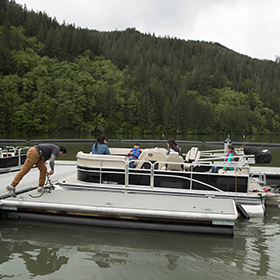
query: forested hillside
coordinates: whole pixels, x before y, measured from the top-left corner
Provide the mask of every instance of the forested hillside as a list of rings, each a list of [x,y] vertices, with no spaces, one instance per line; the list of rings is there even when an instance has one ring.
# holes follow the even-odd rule
[[[60,24],[45,13],[30,11],[12,1],[0,0],[0,133],[9,132],[54,132],[65,131],[88,132],[114,132],[123,133],[132,132],[155,133],[169,132],[184,133],[200,133],[245,134],[253,132],[259,134],[280,134],[279,104],[280,98],[280,65],[278,60],[274,62],[254,59],[237,53],[217,43],[181,40],[176,38],[158,37],[152,34],[142,34],[132,27],[124,31],[102,32],[80,28],[69,24]]]

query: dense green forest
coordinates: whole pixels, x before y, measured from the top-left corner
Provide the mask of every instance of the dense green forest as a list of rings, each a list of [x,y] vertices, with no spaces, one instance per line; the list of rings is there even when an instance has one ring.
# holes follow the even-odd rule
[[[29,132],[46,133],[68,131],[87,133],[124,133],[133,132],[148,133],[239,134],[280,134],[280,118],[279,114],[280,96],[280,66],[278,57],[275,61],[253,59],[247,56],[239,54],[217,43],[198,41],[190,41],[166,37],[157,37],[153,34],[142,34],[133,27],[123,31],[102,32],[80,28],[72,24],[59,24],[55,18],[50,18],[46,13],[30,11],[13,1],[0,0],[0,133]]]

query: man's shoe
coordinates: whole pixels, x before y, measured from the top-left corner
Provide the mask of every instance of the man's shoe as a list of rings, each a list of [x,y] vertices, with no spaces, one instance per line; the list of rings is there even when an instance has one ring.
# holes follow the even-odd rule
[[[17,196],[15,192],[15,187],[14,187],[10,185],[9,184],[6,188],[6,189],[10,195],[12,197],[16,197]]]

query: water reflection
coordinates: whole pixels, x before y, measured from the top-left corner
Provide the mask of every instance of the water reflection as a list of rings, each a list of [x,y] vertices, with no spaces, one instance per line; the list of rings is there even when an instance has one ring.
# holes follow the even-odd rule
[[[68,260],[68,258],[64,256],[57,256],[58,250],[59,249],[49,249],[45,247],[41,247],[40,249],[32,246],[29,246],[29,250],[26,250],[28,246],[24,246],[25,253],[24,251],[21,256],[24,260],[27,270],[30,272],[31,276],[44,275],[51,274],[55,271],[60,269],[62,265],[63,265],[67,264]],[[28,251],[32,251],[29,254]]]
[[[32,240],[24,241],[22,240],[28,239],[28,236],[23,233],[20,229],[16,228],[1,228],[0,257],[0,264],[11,261],[17,256],[22,259],[26,268],[30,272],[30,276],[46,275],[51,274],[61,268],[61,266],[67,264],[69,258],[64,256],[60,256],[60,248],[42,246],[38,244],[33,244]],[[43,231],[41,234],[44,235]]]
[[[124,252],[120,252],[117,250],[111,250],[113,249],[107,250],[101,249],[97,247],[92,250],[88,250],[84,248],[78,248],[78,251],[83,252],[89,252],[88,257],[89,255],[88,260],[92,260],[101,268],[109,268],[113,265],[123,265],[127,263],[127,259],[129,255],[128,253]]]
[[[247,279],[271,279],[277,279],[280,272],[277,261],[279,248],[279,219],[275,219],[275,216],[269,216],[264,219],[249,220],[241,220],[237,223],[234,238],[161,232],[97,228],[47,224],[31,222],[4,220],[0,220],[1,237],[0,246],[0,278],[22,275],[29,277],[44,276],[56,279],[70,278],[92,279],[92,275],[96,275],[97,279],[171,279],[185,279],[186,274],[191,279],[231,279]]]

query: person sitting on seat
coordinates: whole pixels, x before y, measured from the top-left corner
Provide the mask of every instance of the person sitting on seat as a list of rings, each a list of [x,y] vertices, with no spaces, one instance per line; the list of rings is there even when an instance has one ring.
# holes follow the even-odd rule
[[[176,143],[174,139],[171,138],[167,140],[168,151],[167,154],[168,155],[173,152],[179,153],[177,154],[180,156],[182,156],[182,150],[180,146]],[[167,165],[166,165],[162,167],[162,170],[166,170],[167,169]]]
[[[226,148],[226,157],[225,161],[226,161],[228,165],[230,161],[234,160],[234,158],[236,155],[236,153],[235,153],[233,145],[228,145]],[[223,173],[224,172],[227,170],[234,170],[234,168],[233,167],[229,167],[225,166],[225,167],[216,166],[212,166],[210,170],[209,171],[209,172],[214,173],[218,173],[219,169],[223,169]]]
[[[111,155],[111,154],[108,147],[107,146],[108,139],[105,135],[101,136],[97,138],[97,142],[93,145],[92,150],[92,154],[104,154]]]
[[[178,152],[179,155],[182,156],[182,150],[180,146],[176,143],[174,139],[168,139],[167,141],[167,145],[169,149],[168,154],[171,152]]]
[[[129,166],[130,168],[134,168],[134,165],[135,159],[136,161],[142,152],[140,149],[140,144],[135,142],[134,147],[127,155],[129,158]]]

